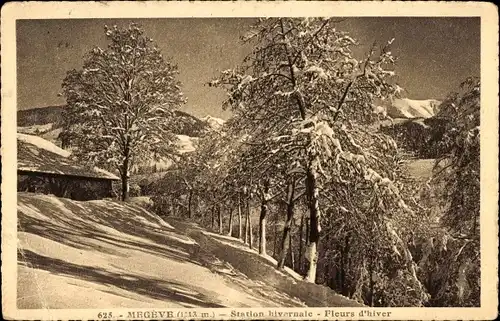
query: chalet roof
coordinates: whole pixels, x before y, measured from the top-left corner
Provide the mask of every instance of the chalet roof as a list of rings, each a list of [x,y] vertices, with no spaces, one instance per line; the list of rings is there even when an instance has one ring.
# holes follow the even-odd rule
[[[69,158],[70,152],[62,149],[51,142],[40,137],[36,136],[17,133],[17,167],[18,171],[52,174],[70,176],[84,177],[98,179],[119,180],[118,176],[99,168],[90,168],[83,166],[76,161]]]

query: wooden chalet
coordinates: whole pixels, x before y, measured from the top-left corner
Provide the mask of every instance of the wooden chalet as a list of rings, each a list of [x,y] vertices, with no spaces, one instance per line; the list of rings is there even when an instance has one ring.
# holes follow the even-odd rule
[[[113,197],[113,182],[120,180],[117,176],[102,169],[83,166],[76,161],[69,158],[70,154],[69,152],[60,148],[51,142],[40,137],[17,133],[17,157],[18,191],[43,193],[76,200],[92,200]]]

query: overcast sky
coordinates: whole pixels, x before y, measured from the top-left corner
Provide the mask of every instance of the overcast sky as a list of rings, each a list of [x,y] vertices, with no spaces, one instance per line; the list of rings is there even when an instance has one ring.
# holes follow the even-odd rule
[[[133,21],[140,23],[147,33],[159,46],[165,56],[170,57],[179,66],[179,79],[183,84],[183,90],[189,101],[182,109],[197,116],[211,115],[226,118],[229,114],[220,108],[225,95],[223,91],[203,85],[221,70],[234,67],[240,63],[249,50],[240,44],[239,39],[253,19],[213,18],[168,18],[164,19],[113,19],[17,20],[17,53],[18,109],[26,109],[66,103],[64,99],[57,96],[60,91],[62,81],[67,70],[81,67],[83,54],[94,46],[105,47],[104,24],[124,26]],[[407,97],[414,99],[441,99],[468,76],[480,74],[480,18],[350,18],[339,24],[339,29],[347,31],[367,47],[375,40],[382,42],[395,38],[392,51],[399,59],[396,69],[399,84],[407,91]]]

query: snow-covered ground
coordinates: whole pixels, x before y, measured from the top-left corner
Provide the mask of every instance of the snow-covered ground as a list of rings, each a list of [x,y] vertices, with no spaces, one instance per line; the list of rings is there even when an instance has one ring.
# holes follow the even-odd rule
[[[233,237],[217,234],[209,232],[203,232],[203,234],[211,236],[217,239],[221,243],[229,246],[234,247],[240,250],[255,254],[258,252],[254,249],[250,249],[242,240],[233,238]],[[285,266],[284,271],[295,279],[298,280],[303,280],[303,276],[302,276],[290,268]],[[270,262],[273,266],[277,266],[277,261],[272,256],[266,255],[262,255],[262,259],[263,258]],[[276,272],[281,273],[280,270]]]
[[[216,240],[216,235],[203,235],[193,223],[186,223],[183,228],[178,229],[176,220],[168,222],[136,205],[106,200],[79,202],[47,195],[24,193],[18,193],[18,308],[59,308],[166,307],[241,307],[302,306],[309,300],[312,305],[326,306],[338,304],[345,306],[355,305],[354,301],[328,301],[324,298],[342,298],[320,286],[309,284],[304,286],[322,291],[319,296],[309,291],[303,291],[300,285],[305,283],[287,273],[278,272],[273,267],[274,262]],[[248,260],[244,265],[241,259]]]
[[[191,237],[205,249],[227,264],[239,273],[250,279],[258,287],[246,286],[249,290],[254,290],[267,298],[281,297],[283,302],[282,306],[292,306],[288,303],[289,297],[293,300],[298,300],[307,306],[314,307],[362,307],[359,303],[336,293],[326,286],[305,282],[299,274],[287,268],[283,272],[276,269],[277,261],[268,255],[259,255],[255,249],[250,249],[240,240],[224,235],[208,232],[194,224],[181,220],[169,219],[169,223],[173,225],[176,229]]]
[[[18,126],[17,128],[18,132],[24,133],[25,134],[36,135],[43,134],[52,130],[53,124],[54,123],[48,123],[46,124],[41,125],[23,126]]]

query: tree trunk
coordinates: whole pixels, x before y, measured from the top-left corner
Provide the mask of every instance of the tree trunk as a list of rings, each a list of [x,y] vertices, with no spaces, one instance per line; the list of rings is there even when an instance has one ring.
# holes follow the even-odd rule
[[[282,211],[280,210],[281,211],[276,211],[274,216],[273,225],[274,229],[273,234],[273,257],[276,258],[276,253],[278,244],[278,236],[277,238],[278,233],[278,229],[279,213]]]
[[[219,230],[219,234],[222,234],[223,232],[223,226],[222,217],[222,213],[220,205],[219,204],[217,208],[218,212],[218,216]]]
[[[253,247],[253,233],[250,209],[250,201],[248,197],[247,200],[246,205],[246,209],[248,220],[249,238],[249,246],[251,250]]]
[[[291,226],[294,213],[294,193],[295,191],[294,184],[293,182],[288,185],[287,206],[287,214],[281,243],[281,247],[280,258],[278,262],[278,268],[283,270],[285,263],[286,257],[288,253],[291,235]],[[290,251],[294,250],[290,246]]]
[[[306,191],[308,199],[308,204],[310,215],[309,247],[308,255],[310,264],[307,275],[305,279],[308,282],[315,283],[318,258],[318,245],[320,237],[320,230],[321,232],[320,221],[321,215],[319,207],[319,193],[317,185],[317,175],[314,169],[308,167],[306,179]]]
[[[122,187],[121,200],[124,201],[128,200],[129,194],[129,179],[127,174],[123,175],[122,176]]]
[[[241,197],[239,192],[238,194],[238,198],[237,202],[238,202],[237,206],[238,214],[238,222],[239,226],[238,233],[238,237],[239,239],[243,239],[242,230],[242,221],[241,204]]]
[[[188,216],[191,220],[192,216],[192,204],[193,192],[190,188],[188,198]]]
[[[300,273],[303,273],[303,263],[304,259],[303,252],[303,244],[304,240],[303,239],[304,219],[304,214],[302,213],[300,222],[299,239],[299,259],[298,266]]]
[[[266,255],[266,220],[268,212],[269,190],[269,183],[267,180],[264,184],[264,189],[262,194],[261,205],[261,211],[259,221],[259,254]]]
[[[199,217],[200,213],[199,214],[200,207],[200,198],[199,194],[195,194],[194,196],[193,213],[193,217],[196,217],[197,212]]]
[[[266,254],[266,219],[268,208],[266,204],[262,202],[261,206],[261,210],[259,222],[259,254],[264,255]]]
[[[306,224],[305,229],[306,229],[305,232],[305,246],[307,247],[309,244],[309,238],[310,230],[309,226],[310,220],[308,216],[305,220],[305,226]]]
[[[130,168],[129,170],[130,164],[130,152],[127,144],[125,148],[124,157],[125,155],[124,160],[122,165],[121,174],[122,185],[121,198],[122,201],[126,201],[128,199],[129,195],[129,188]]]
[[[231,206],[229,209],[230,213],[229,218],[229,227],[228,236],[232,236],[233,224],[233,209]]]
[[[249,233],[250,235],[249,228],[250,224],[249,221],[249,217],[246,205],[246,202],[244,205],[244,210],[245,210],[244,214],[245,218],[245,236],[244,243],[247,244],[249,243]]]
[[[215,206],[212,206],[211,211],[211,226],[212,230],[214,229],[215,219]]]
[[[289,244],[291,260],[291,266],[292,270],[295,270],[295,258],[293,250],[293,246],[292,239],[293,239],[291,234],[293,233],[290,230],[290,235],[288,239],[289,239]]]

